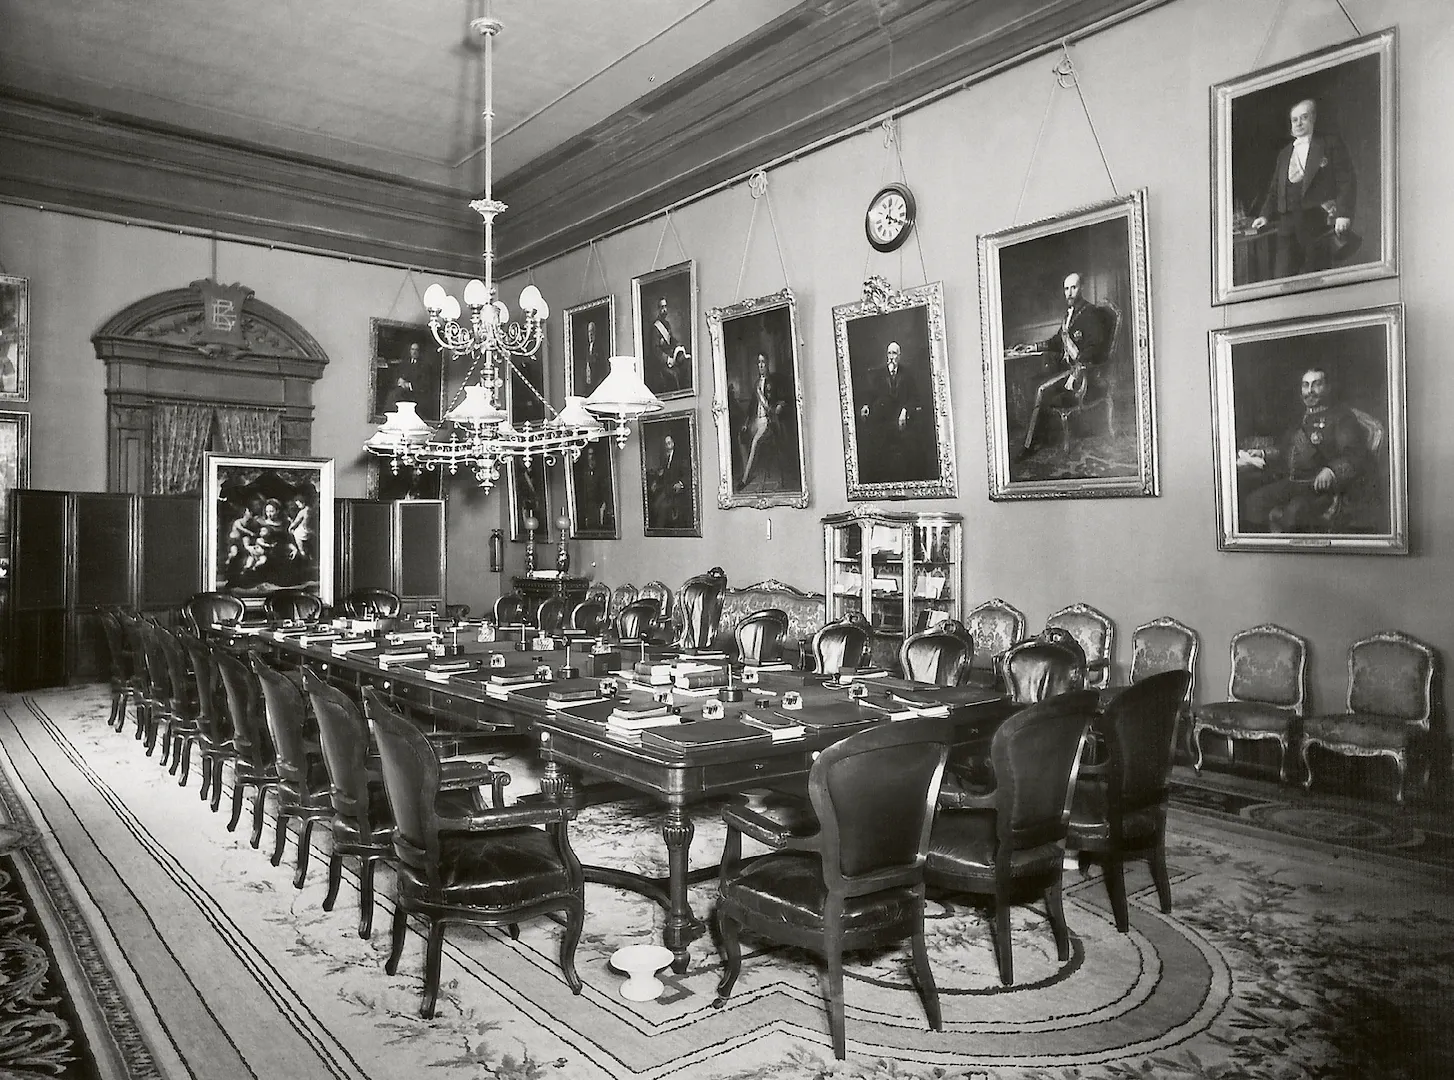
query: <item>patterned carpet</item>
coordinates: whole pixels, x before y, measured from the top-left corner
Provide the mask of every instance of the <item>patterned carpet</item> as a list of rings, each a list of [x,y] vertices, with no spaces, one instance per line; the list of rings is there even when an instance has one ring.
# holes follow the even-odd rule
[[[197,800],[197,779],[183,790],[129,737],[106,729],[107,698],[97,687],[0,700],[0,799],[25,858],[51,859],[77,906],[77,921],[114,977],[121,1037],[136,1053],[108,1055],[114,1072],[24,1058],[36,1010],[48,1010],[77,1044],[94,1045],[80,1018],[53,1007],[55,983],[6,998],[0,1022],[0,1076],[66,1076],[467,1078],[788,1077],[1057,1080],[1139,1077],[1442,1077],[1454,1075],[1454,911],[1441,861],[1422,857],[1423,841],[1374,855],[1376,814],[1335,845],[1297,839],[1332,822],[1232,785],[1180,785],[1169,850],[1175,911],[1162,915],[1144,870],[1131,872],[1132,933],[1116,934],[1099,874],[1068,875],[1066,909],[1074,940],[1070,962],[1058,964],[1042,909],[1018,908],[1014,919],[1015,985],[998,985],[986,912],[960,903],[934,905],[927,934],[944,1012],[944,1032],[929,1033],[900,950],[851,958],[846,993],[849,1060],[833,1060],[816,969],[805,955],[778,949],[748,952],[737,987],[724,1008],[712,1008],[719,965],[709,938],[694,943],[691,969],[654,1002],[626,1002],[607,960],[619,946],[656,939],[662,914],[649,900],[590,885],[586,929],[576,960],[586,991],[573,998],[553,962],[559,926],[546,919],[522,926],[520,938],[460,927],[447,935],[440,1014],[433,1022],[416,1017],[423,942],[413,937],[395,978],[382,972],[388,935],[360,941],[349,879],[333,913],[322,912],[323,862],[317,855],[304,890],[291,887],[293,844],[278,869]],[[650,871],[665,867],[656,813],[648,804],[591,808],[571,830],[583,860]],[[714,808],[703,807],[692,849],[693,866],[714,863],[722,840]],[[501,749],[518,794],[530,789],[531,762],[519,744]],[[90,974],[60,971],[71,1000],[82,1000]],[[710,912],[712,884],[693,889],[696,912]],[[384,901],[374,925],[388,926]]]

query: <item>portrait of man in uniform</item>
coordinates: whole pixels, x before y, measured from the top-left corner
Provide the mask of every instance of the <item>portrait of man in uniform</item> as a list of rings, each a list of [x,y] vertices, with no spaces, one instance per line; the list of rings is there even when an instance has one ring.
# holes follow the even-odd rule
[[[695,262],[689,261],[632,279],[636,355],[643,359],[642,379],[656,396],[664,400],[689,396],[695,394],[696,325],[697,321],[695,271]]]

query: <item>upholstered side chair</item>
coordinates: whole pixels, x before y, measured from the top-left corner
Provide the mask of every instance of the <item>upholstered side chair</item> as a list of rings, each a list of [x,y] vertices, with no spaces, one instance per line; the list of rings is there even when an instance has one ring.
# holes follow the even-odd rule
[[[1381,631],[1355,642],[1348,650],[1348,686],[1345,712],[1305,717],[1300,743],[1300,752],[1304,768],[1304,788],[1313,784],[1310,749],[1316,747],[1342,755],[1362,757],[1386,757],[1392,761],[1398,774],[1393,801],[1403,803],[1405,780],[1411,758],[1418,758],[1421,768],[1420,785],[1426,784],[1432,759],[1430,740],[1438,662],[1434,650],[1423,642],[1399,631]]]
[[[974,652],[971,663],[971,682],[976,685],[993,686],[998,683],[1000,658],[1009,647],[1026,637],[1027,621],[1024,613],[1004,600],[996,598],[984,602],[971,609],[965,621],[966,628],[974,642]]]
[[[1199,650],[1199,639],[1195,630],[1169,616],[1162,616],[1137,626],[1132,635],[1132,653],[1127,682],[1134,684],[1152,675],[1166,671],[1181,670],[1190,673],[1184,700],[1178,712],[1180,746],[1189,735],[1194,708],[1196,673]],[[1103,705],[1108,704],[1108,694],[1103,692]]]
[[[1077,602],[1054,613],[1046,619],[1046,630],[1063,629],[1072,635],[1084,651],[1087,664],[1086,687],[1100,690],[1110,684],[1115,650],[1115,626],[1108,616],[1090,605]]]
[[[638,589],[634,584],[624,583],[617,586],[612,590],[607,615],[609,621],[614,622],[624,608],[638,598]]]
[[[1199,772],[1203,764],[1203,736],[1208,732],[1228,739],[1235,754],[1235,739],[1276,741],[1280,751],[1279,776],[1284,783],[1288,781],[1287,758],[1308,700],[1308,643],[1303,637],[1270,622],[1235,633],[1231,641],[1228,700],[1204,704],[1196,710],[1192,728],[1193,767]]]

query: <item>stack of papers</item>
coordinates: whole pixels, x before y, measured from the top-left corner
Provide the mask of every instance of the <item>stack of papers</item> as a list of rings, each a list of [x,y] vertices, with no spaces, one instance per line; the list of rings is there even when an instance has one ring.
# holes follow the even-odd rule
[[[385,669],[411,662],[428,659],[430,655],[424,648],[395,652],[386,652],[379,655],[377,661],[380,667]]]
[[[337,656],[345,655],[351,652],[374,649],[378,643],[372,638],[342,638],[332,643],[331,652]]]
[[[788,718],[782,714],[763,710],[751,710],[743,712],[739,718],[740,723],[766,731],[770,734],[774,742],[800,737],[806,733],[805,725]]]
[[[388,642],[395,645],[416,642],[427,642],[435,640],[437,636],[434,632],[425,630],[421,631],[392,632],[385,635]]]
[[[523,683],[506,685],[492,682],[485,684],[484,688],[487,696],[500,700],[506,700],[512,691],[547,685],[543,682],[531,681]]]

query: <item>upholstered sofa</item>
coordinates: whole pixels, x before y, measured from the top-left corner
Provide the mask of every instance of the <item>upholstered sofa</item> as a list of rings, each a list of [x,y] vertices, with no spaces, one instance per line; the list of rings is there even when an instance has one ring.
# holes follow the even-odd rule
[[[787,613],[789,622],[785,643],[790,652],[795,652],[800,639],[810,637],[825,622],[826,602],[822,593],[805,593],[777,580],[769,579],[744,588],[728,588],[724,595],[723,610],[714,646],[728,652],[735,650],[734,628],[740,619],[753,611],[764,608],[779,608]]]

